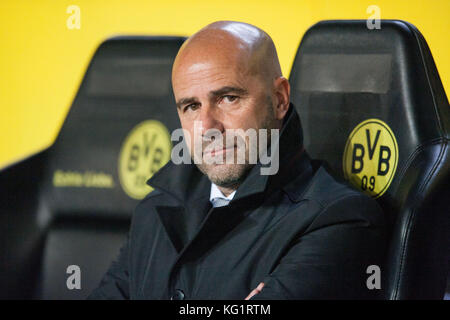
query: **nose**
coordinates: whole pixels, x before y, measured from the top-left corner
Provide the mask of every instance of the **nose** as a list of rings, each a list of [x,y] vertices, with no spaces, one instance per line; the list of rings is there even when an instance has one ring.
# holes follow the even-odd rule
[[[200,120],[202,124],[202,131],[201,133],[203,137],[209,129],[216,129],[223,133],[224,132],[224,128],[222,123],[220,120],[220,115],[218,110],[212,106],[208,105],[203,105],[200,111]]]

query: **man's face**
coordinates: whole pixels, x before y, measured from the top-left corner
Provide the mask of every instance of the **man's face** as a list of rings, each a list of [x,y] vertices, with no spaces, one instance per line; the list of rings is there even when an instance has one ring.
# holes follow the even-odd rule
[[[180,63],[173,76],[173,87],[179,116],[182,127],[189,133],[191,140],[188,144],[192,158],[194,154],[194,140],[202,141],[202,152],[199,156],[203,159],[202,164],[196,164],[199,168],[211,181],[220,186],[227,187],[235,185],[241,182],[252,165],[248,163],[249,149],[248,139],[243,138],[246,162],[242,164],[236,163],[236,157],[232,155],[233,163],[224,161],[228,153],[238,153],[237,146],[237,140],[227,144],[226,137],[230,129],[241,129],[245,131],[251,128],[255,130],[273,128],[274,124],[273,102],[271,93],[270,80],[264,79],[261,75],[249,72],[249,66],[238,58],[212,55],[202,59],[196,59],[191,63]],[[219,130],[224,137],[223,146],[220,150],[212,146],[218,144],[207,136],[209,128]],[[208,160],[212,158],[223,158],[223,163],[208,164]],[[198,130],[199,120],[202,127]],[[196,121],[197,130],[193,130]]]

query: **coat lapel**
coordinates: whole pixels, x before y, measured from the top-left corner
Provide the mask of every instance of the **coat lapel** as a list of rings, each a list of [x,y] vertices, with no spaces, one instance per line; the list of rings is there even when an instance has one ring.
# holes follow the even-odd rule
[[[194,236],[211,207],[211,206],[207,197],[203,196],[192,203],[186,204],[186,207],[180,206],[156,206],[156,210],[162,224],[169,238],[177,252],[180,253],[182,250]]]
[[[250,212],[256,208],[263,200],[263,194],[258,194],[248,198],[244,201],[231,202],[228,206],[210,209],[203,221],[196,230],[198,230],[193,234],[192,239],[182,253],[183,257],[189,260],[193,259],[194,260],[207,252],[244,220]]]
[[[186,210],[182,207],[156,206],[156,210],[167,234],[177,252],[181,252],[181,251],[188,240],[188,235],[186,223]]]

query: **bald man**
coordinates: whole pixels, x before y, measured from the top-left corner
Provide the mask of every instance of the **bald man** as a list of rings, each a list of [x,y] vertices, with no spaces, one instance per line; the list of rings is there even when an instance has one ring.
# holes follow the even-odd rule
[[[383,213],[374,200],[336,180],[321,161],[311,160],[304,149],[300,120],[290,100],[290,83],[282,75],[274,43],[266,32],[250,24],[221,20],[207,26],[189,38],[180,49],[173,66],[172,81],[176,106],[192,162],[175,164],[174,158],[147,182],[155,189],[135,209],[127,242],[90,298],[97,299],[360,299],[379,297],[379,279],[366,272],[382,264],[386,239]],[[237,151],[243,151],[243,161],[237,161]],[[257,139],[251,139],[251,132],[257,133]],[[277,170],[262,170],[270,166]]]

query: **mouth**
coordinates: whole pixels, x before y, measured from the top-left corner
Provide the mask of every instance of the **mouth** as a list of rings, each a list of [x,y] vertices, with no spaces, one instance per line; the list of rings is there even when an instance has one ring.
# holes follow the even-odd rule
[[[223,155],[237,148],[235,147],[237,146],[231,146],[233,147],[228,147],[220,149],[214,149],[210,151],[206,151],[203,156],[212,157]]]

